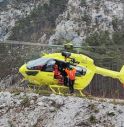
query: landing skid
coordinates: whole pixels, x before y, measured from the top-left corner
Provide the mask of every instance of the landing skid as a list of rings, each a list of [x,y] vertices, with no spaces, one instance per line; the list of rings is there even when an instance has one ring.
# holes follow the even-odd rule
[[[51,85],[49,87],[54,94],[59,94],[59,95],[73,95],[73,94],[66,94],[61,92],[62,89],[68,89],[68,87],[65,86],[59,86],[59,85]],[[87,95],[83,94],[82,89],[76,89],[78,91],[81,97],[85,97]],[[75,95],[75,94],[74,95]]]
[[[68,86],[60,85],[48,85],[48,86],[52,92],[54,94],[68,96],[73,95],[71,96],[75,96],[86,97],[86,96],[82,91],[82,89],[74,89],[79,92],[77,93],[76,91],[76,94],[69,94],[68,92],[62,91],[64,90],[68,90],[69,89]],[[26,86],[22,86],[25,88],[28,88],[28,90],[34,92],[38,91],[39,94],[41,92],[39,91],[45,90],[41,87],[46,85],[35,85],[31,84],[33,85],[26,83]],[[24,78],[22,81],[21,79],[21,85],[25,80]],[[49,90],[48,92],[50,92]]]

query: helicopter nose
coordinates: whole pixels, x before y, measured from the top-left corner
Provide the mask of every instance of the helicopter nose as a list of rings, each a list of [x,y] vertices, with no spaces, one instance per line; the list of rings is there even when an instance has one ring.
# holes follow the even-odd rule
[[[22,74],[24,74],[26,70],[26,64],[22,65],[19,69],[19,72]]]

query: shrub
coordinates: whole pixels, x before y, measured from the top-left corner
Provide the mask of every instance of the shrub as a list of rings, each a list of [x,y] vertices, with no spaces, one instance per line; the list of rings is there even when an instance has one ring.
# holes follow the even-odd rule
[[[97,123],[96,117],[92,115],[89,117],[89,121],[93,124]]]
[[[29,107],[30,105],[30,101],[28,97],[26,95],[21,102],[21,106],[24,107]]]

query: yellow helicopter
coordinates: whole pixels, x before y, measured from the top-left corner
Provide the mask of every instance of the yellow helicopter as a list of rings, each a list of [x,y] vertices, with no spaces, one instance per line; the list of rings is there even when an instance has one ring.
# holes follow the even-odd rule
[[[56,79],[55,80],[53,70],[54,72],[54,66],[56,62],[61,69],[66,63],[70,63],[70,66],[73,66],[76,70],[76,78],[74,86],[74,89],[79,91],[80,95],[83,96],[84,96],[83,92],[84,88],[85,88],[89,85],[95,74],[100,74],[100,75],[109,77],[119,79],[122,84],[124,84],[124,65],[122,68],[120,71],[121,72],[114,71],[96,66],[94,63],[94,60],[87,56],[82,54],[78,54],[65,51],[58,53],[44,54],[42,57],[35,60],[30,61],[26,63],[20,67],[19,72],[23,75],[24,79],[35,85],[42,86],[42,85],[46,85],[51,89],[53,93],[57,94],[61,94],[60,88],[61,89],[68,88],[68,87],[58,81],[58,79]],[[71,44],[68,44],[64,45],[65,49],[72,49],[75,47]],[[55,90],[56,88],[57,90],[57,91]],[[44,46],[46,46],[45,44]],[[55,44],[54,46],[56,46]],[[62,47],[61,45],[60,47]]]

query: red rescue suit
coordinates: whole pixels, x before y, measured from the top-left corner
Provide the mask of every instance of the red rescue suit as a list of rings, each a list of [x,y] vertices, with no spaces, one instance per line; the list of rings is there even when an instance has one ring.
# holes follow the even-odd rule
[[[57,79],[59,84],[63,84],[63,80],[62,75],[61,75],[57,64],[55,64],[54,67],[54,72],[53,70],[54,74],[54,78]]]
[[[58,69],[58,65],[56,63],[54,66],[54,72],[53,70],[54,74],[54,78],[57,78],[60,74],[60,73]]]

